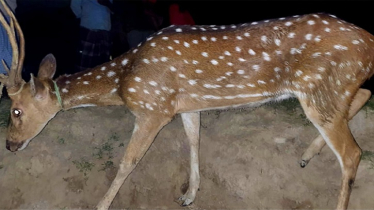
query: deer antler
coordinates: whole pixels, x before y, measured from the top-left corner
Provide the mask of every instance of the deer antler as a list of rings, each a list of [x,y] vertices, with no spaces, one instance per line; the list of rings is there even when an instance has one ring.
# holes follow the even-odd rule
[[[8,34],[10,43],[12,48],[12,60],[10,68],[5,63],[2,59],[2,64],[6,70],[8,74],[0,74],[0,83],[1,81],[0,90],[0,98],[2,91],[4,85],[7,89],[19,86],[21,85],[21,89],[25,82],[22,78],[21,72],[22,70],[24,58],[24,36],[21,29],[19,24],[13,13],[4,1],[5,0],[0,0],[1,3],[4,7],[7,15],[10,17],[9,22],[5,19],[4,15],[0,12],[0,21],[3,26]],[[17,40],[17,34],[19,39],[20,47],[18,47]]]

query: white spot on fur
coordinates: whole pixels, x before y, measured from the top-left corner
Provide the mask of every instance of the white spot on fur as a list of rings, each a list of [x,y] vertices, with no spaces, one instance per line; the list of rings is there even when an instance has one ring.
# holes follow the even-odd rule
[[[150,81],[149,83],[150,85],[155,87],[156,85],[157,87],[157,82],[153,81]]]
[[[267,41],[267,36],[263,35],[262,37],[261,35],[261,41],[266,43]]]
[[[173,66],[170,66],[170,70],[173,72],[177,71],[175,70],[177,69]]]
[[[310,20],[306,22],[310,25],[314,25],[315,23],[315,21],[311,20]]]
[[[265,52],[262,52],[263,58],[264,60],[269,61],[271,60],[269,54]]]
[[[339,45],[334,45],[334,48],[338,50],[348,50],[348,47],[338,44]]]
[[[124,67],[128,62],[128,59],[124,59],[124,61],[123,59],[121,63]]]
[[[289,33],[287,37],[290,38],[294,38],[295,37],[295,33],[294,32],[290,32],[292,33]]]
[[[115,75],[116,73],[113,71],[109,71],[107,74],[108,77],[111,77]]]
[[[280,46],[281,42],[280,39],[276,39],[274,40],[276,45],[279,46]]]
[[[289,22],[289,21],[285,23],[285,26],[291,26],[292,24],[292,22]]]
[[[306,35],[305,36],[306,41],[307,40],[311,40],[312,38],[312,34],[308,34]]]
[[[214,60],[209,61],[214,65],[218,65],[218,61],[213,59]]]
[[[260,66],[258,65],[253,65],[252,68],[253,70],[258,71],[260,68]]]
[[[295,76],[300,76],[304,73],[300,70],[297,70],[295,74]]]
[[[240,74],[244,74],[246,72],[243,70],[238,70],[237,73]]]
[[[128,91],[131,92],[135,92],[137,91],[133,88],[129,88]]]
[[[315,52],[317,53],[313,53],[312,56],[315,58],[321,56],[321,52]]]
[[[188,80],[188,83],[191,85],[195,85],[197,83],[196,80]]]
[[[223,86],[220,85],[216,85],[212,84],[214,85],[210,84],[204,84],[203,87],[210,89],[215,89]]]

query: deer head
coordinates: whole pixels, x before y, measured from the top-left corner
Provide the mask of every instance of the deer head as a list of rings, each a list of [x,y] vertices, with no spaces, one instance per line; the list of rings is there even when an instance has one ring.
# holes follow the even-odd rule
[[[42,61],[39,68],[38,77],[31,76],[31,80],[27,83],[23,80],[21,74],[24,58],[24,37],[21,29],[14,15],[3,1],[5,0],[1,0],[10,19],[9,24],[1,13],[0,17],[0,21],[6,30],[12,47],[12,62],[10,68],[6,65],[4,61],[2,63],[7,71],[7,75],[0,74],[1,92],[4,85],[12,102],[11,109],[10,121],[8,129],[6,144],[6,148],[12,152],[23,149],[27,146],[31,139],[35,137],[56,114],[61,108],[54,93],[54,87],[52,79],[56,70],[56,61],[52,54],[47,55]],[[18,47],[17,40],[17,34],[19,39],[20,47]]]

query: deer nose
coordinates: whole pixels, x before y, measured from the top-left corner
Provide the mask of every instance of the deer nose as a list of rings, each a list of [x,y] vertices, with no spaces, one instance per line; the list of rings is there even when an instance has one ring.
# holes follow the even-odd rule
[[[6,140],[6,149],[10,150],[10,147],[9,140]]]
[[[23,144],[23,142],[19,143],[10,141],[8,140],[6,140],[6,147],[9,151],[14,152],[18,150]]]

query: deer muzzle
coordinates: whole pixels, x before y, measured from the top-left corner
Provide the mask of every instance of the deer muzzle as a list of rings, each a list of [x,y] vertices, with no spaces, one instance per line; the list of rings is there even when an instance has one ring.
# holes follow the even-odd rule
[[[14,152],[16,152],[19,148],[23,146],[24,142],[11,142],[13,141],[6,140],[6,147],[9,151]]]

